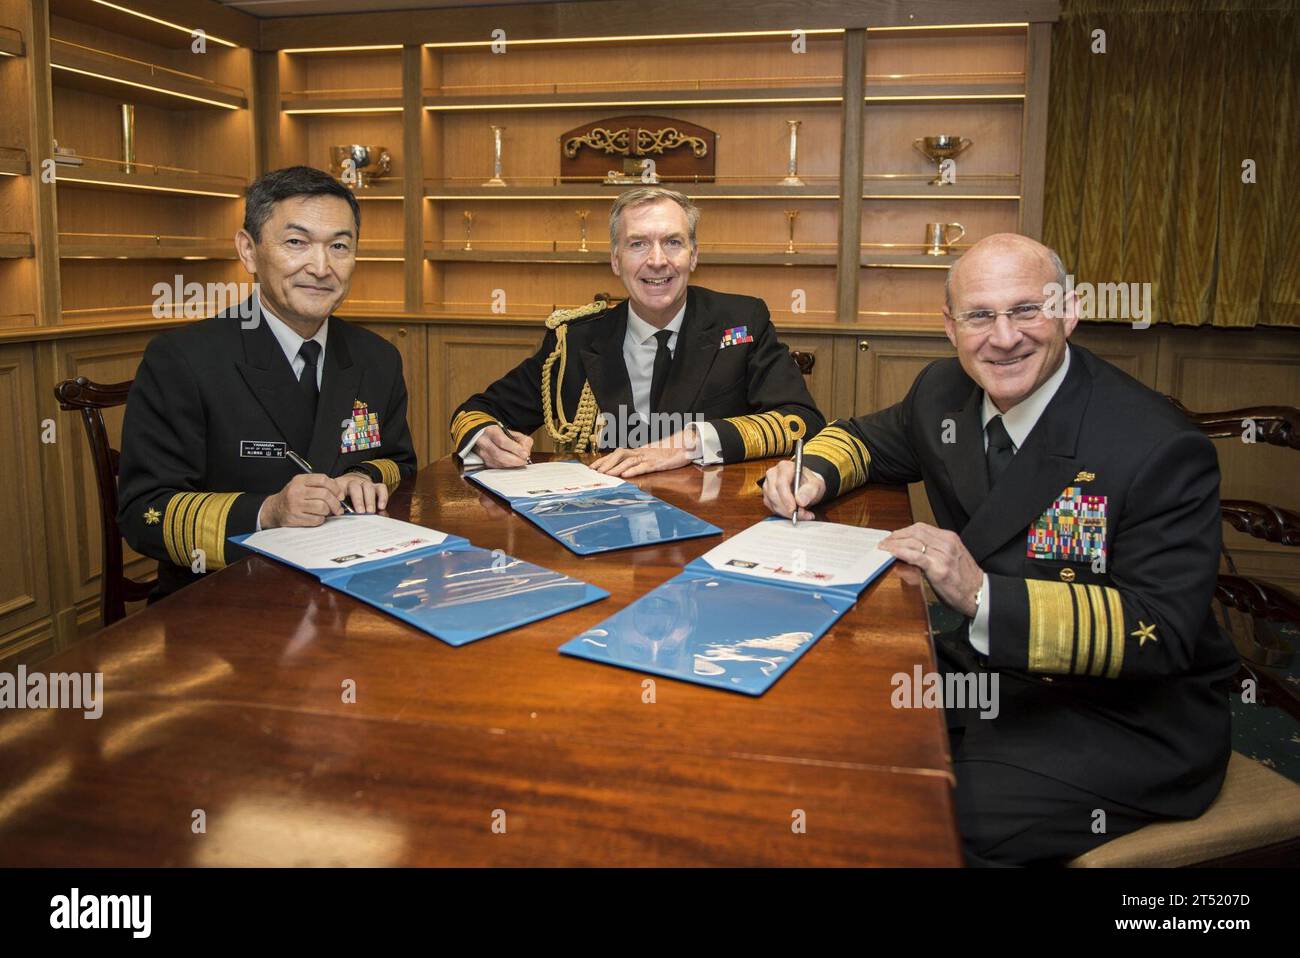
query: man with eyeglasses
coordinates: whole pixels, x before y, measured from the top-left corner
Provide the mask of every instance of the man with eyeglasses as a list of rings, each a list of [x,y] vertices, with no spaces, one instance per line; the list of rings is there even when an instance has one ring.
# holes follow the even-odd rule
[[[1238,658],[1210,611],[1221,545],[1218,465],[1214,447],[1163,397],[1069,340],[1078,319],[1059,256],[1023,235],[997,234],[974,244],[948,272],[943,324],[958,356],[928,364],[900,404],[833,424],[806,444],[796,503],[793,464],[785,460],[766,474],[764,501],[778,515],[812,518],[810,507],[867,482],[924,483],[939,527],[920,522],[894,532],[880,546],[905,562],[904,576],[923,575],[960,624],[934,639],[939,671],[985,689],[987,671],[998,673],[999,707],[980,714],[973,702],[945,702],[956,781],[955,805],[968,861],[973,864],[1060,863],[1155,819],[1197,817],[1219,793],[1230,751],[1228,684]]]

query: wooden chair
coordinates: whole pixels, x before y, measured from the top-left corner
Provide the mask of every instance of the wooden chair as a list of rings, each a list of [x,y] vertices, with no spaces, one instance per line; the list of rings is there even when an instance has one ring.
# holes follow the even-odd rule
[[[1195,865],[1293,865],[1300,861],[1300,786],[1236,751],[1231,755],[1223,787],[1211,806],[1196,820],[1152,824],[1093,849],[1071,862],[1071,867],[1177,867]],[[1229,630],[1244,658],[1235,683],[1254,680],[1258,705],[1276,705],[1300,720],[1296,697],[1265,667],[1288,664],[1293,651],[1283,642],[1266,640],[1265,622],[1287,621],[1300,625],[1300,598],[1278,586],[1239,575],[1227,547],[1223,552],[1230,572],[1219,575],[1214,596],[1228,617],[1230,609],[1244,614],[1253,628]],[[1244,419],[1253,421],[1256,441],[1300,450],[1300,409],[1282,406],[1253,407],[1221,412],[1193,413],[1175,399],[1167,397],[1210,438],[1241,438]],[[1222,517],[1237,530],[1261,539],[1300,547],[1300,516],[1281,508],[1249,500],[1221,500]]]
[[[60,382],[53,391],[63,411],[80,411],[87,436],[94,467],[99,501],[102,548],[102,564],[100,605],[104,626],[126,617],[125,603],[146,599],[156,582],[156,577],[147,581],[134,580],[125,576],[122,540],[116,520],[119,505],[117,483],[120,453],[110,446],[103,415],[103,409],[124,405],[132,383],[99,384],[80,377]]]
[[[813,354],[792,349],[791,354],[795,361],[802,375],[807,376],[811,375],[815,365],[816,356]]]
[[[1229,573],[1219,576],[1215,596],[1224,611],[1224,625],[1243,656],[1243,670],[1237,681],[1253,679],[1261,691],[1261,700],[1277,705],[1300,720],[1300,698],[1277,676],[1266,670],[1289,666],[1295,652],[1269,624],[1278,621],[1300,622],[1295,613],[1300,607],[1300,599],[1281,586],[1240,576],[1230,551],[1225,544],[1223,554]],[[1193,412],[1173,397],[1166,397],[1208,437],[1240,439],[1248,424],[1253,424],[1255,442],[1300,450],[1300,409],[1288,406],[1261,406],[1214,412]],[[1274,505],[1251,500],[1222,499],[1220,508],[1224,521],[1237,530],[1258,539],[1300,548],[1300,514]],[[1231,609],[1242,613],[1245,621],[1235,628]]]

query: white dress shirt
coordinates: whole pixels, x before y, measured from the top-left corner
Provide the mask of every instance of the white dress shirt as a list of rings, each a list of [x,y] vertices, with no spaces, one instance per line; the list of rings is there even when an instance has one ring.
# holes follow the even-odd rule
[[[660,330],[637,315],[629,302],[627,323],[622,352],[631,387],[633,409],[643,422],[649,423],[649,400],[653,374],[654,360],[658,346],[655,336]],[[715,427],[708,423],[689,422],[686,427],[695,430],[697,439],[693,462],[700,465],[722,463],[721,443]],[[481,465],[483,459],[473,450],[485,427],[472,434],[459,452],[465,466]],[[685,311],[685,304],[664,328],[671,332],[668,342],[669,350],[674,356]]]
[[[1017,452],[1029,435],[1066,377],[1071,362],[1068,344],[1064,357],[1056,371],[1031,394],[1005,413],[1001,414],[986,392],[983,397],[981,412],[981,422],[985,452],[988,447],[987,424],[996,416],[1000,415],[1013,444],[1013,453]],[[972,646],[983,655],[989,655],[990,584],[987,572],[982,579],[979,607],[969,629],[969,639]]]

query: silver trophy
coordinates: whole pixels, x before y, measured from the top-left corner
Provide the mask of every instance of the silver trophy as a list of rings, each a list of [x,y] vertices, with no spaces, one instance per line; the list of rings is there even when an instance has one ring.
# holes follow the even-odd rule
[[[787,175],[782,181],[782,185],[791,186],[804,186],[804,182],[798,175],[797,171],[798,155],[798,129],[802,121],[798,120],[787,120],[789,131],[789,147]]]
[[[503,147],[502,134],[505,129],[503,126],[491,125],[491,129],[493,133],[493,176],[481,185],[488,187],[503,187],[507,185],[502,176],[503,167],[502,156]]]
[[[331,146],[331,170],[340,181],[351,188],[355,189],[368,187],[371,180],[378,179],[388,174],[391,169],[392,157],[386,147],[358,145]]]

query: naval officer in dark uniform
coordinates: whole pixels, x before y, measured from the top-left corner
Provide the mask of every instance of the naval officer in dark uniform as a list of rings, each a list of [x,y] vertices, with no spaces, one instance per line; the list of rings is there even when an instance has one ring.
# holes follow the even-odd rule
[[[610,450],[592,464],[596,470],[625,478],[695,463],[705,465],[787,454],[796,438],[817,431],[825,424],[788,349],[779,341],[763,300],[687,285],[698,258],[696,238],[699,210],[685,195],[660,187],[643,187],[619,195],[610,214],[611,267],[627,289],[628,299],[615,307],[602,301],[552,314],[539,352],[456,409],[451,425],[453,446],[467,466],[518,467],[528,461],[533,431],[544,424],[555,443],[575,451]]]
[[[123,426],[118,523],[126,540],[137,550],[160,560],[157,599],[242,555],[226,537],[279,526],[314,526],[343,511],[343,499],[357,512],[381,511],[402,479],[415,473],[416,461],[406,420],[407,398],[399,352],[380,337],[331,315],[346,297],[355,265],[360,223],[359,205],[350,191],[321,170],[297,166],[266,174],[247,189],[244,225],[234,240],[241,263],[258,280],[253,298],[219,315],[157,336],[150,342],[131,388]],[[288,453],[303,457],[313,470],[304,474]]]
[[[1220,791],[1230,751],[1228,684],[1238,657],[1210,611],[1221,546],[1218,463],[1213,445],[1161,396],[1068,339],[1077,322],[1074,292],[1060,296],[1066,277],[1056,253],[1023,236],[1002,233],[977,242],[950,271],[944,322],[958,356],[927,365],[900,404],[833,424],[807,443],[796,507],[809,519],[808,507],[868,482],[924,483],[939,527],[918,523],[893,533],[881,546],[923,573],[940,599],[964,619],[958,629],[935,640],[941,671],[979,679],[997,671],[1001,706],[984,718],[968,703],[946,702],[956,780],[956,808],[968,858],[979,865],[1063,861],[1155,819],[1196,817]],[[794,512],[793,466],[788,460],[769,470],[764,501],[780,516]]]

